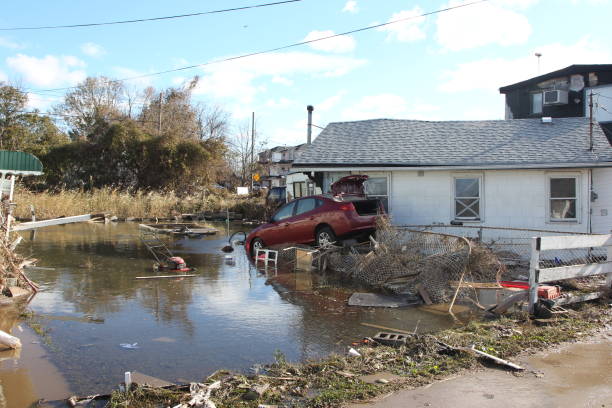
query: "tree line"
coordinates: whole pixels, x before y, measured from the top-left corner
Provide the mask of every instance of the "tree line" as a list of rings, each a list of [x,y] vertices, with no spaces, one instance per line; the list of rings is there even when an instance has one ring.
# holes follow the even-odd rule
[[[28,110],[28,94],[17,86],[0,82],[0,149],[30,152],[40,158],[45,168],[45,176],[35,182],[42,188],[59,189],[112,187],[129,190],[156,190],[171,189],[188,193],[212,184],[233,185],[245,185],[253,165],[250,154],[252,139],[246,123],[233,124],[229,114],[220,105],[192,101],[192,93],[198,82],[198,76],[183,86],[159,90],[149,87],[141,89],[104,77],[90,77],[67,92],[59,103],[46,113]],[[261,148],[263,144],[256,141],[257,147]]]

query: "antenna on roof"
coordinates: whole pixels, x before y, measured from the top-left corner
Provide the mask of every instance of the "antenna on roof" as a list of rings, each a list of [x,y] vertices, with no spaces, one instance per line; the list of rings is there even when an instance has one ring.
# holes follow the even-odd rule
[[[536,52],[535,55],[537,58],[538,63],[537,64],[537,74],[540,75],[540,58],[542,57],[542,53],[538,52]]]

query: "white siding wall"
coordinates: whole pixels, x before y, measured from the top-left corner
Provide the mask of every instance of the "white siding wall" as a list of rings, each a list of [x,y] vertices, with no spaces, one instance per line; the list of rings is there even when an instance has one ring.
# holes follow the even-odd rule
[[[394,223],[399,225],[440,223],[447,224],[453,219],[453,181],[455,176],[464,175],[481,175],[483,179],[481,210],[482,222],[464,222],[465,225],[475,225],[584,232],[588,232],[588,171],[582,170],[557,172],[540,170],[502,170],[496,171],[455,172],[447,171],[425,171],[421,177],[417,171],[396,171],[392,173],[391,182],[390,212]],[[548,212],[548,179],[549,175],[579,175],[579,222],[550,222]],[[612,194],[612,183],[609,192]],[[610,211],[612,219],[612,204]],[[612,203],[611,197],[608,202]]]
[[[597,194],[598,198],[593,202],[592,211],[592,229],[594,233],[612,233],[612,168],[607,168],[603,169],[593,169],[593,191]]]

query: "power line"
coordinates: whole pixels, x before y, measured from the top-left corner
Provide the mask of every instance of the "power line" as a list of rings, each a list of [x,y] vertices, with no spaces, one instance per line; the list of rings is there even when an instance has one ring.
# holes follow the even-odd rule
[[[121,82],[149,77],[187,70],[237,60],[287,49],[348,35],[370,30],[398,23],[420,18],[482,3],[490,1],[488,0],[478,0],[421,14],[374,25],[363,27],[324,37],[294,43],[269,49],[207,62],[146,74],[114,80],[110,82]],[[36,92],[47,92],[67,90],[78,88],[75,86],[70,87],[56,88],[50,89],[32,90]]]
[[[216,14],[228,12],[240,11],[250,9],[259,8],[297,2],[304,1],[302,0],[285,0],[275,2],[225,9],[176,15],[148,18],[126,20],[106,22],[74,24],[65,25],[45,26],[18,27],[0,28],[0,31],[13,31],[54,29],[75,28],[98,26],[113,25],[135,23],[153,21],[167,20],[205,15]]]

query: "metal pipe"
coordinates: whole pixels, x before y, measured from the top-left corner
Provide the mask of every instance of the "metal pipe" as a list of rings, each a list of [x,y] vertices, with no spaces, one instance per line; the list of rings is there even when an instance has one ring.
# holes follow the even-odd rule
[[[309,105],[307,106],[308,116],[307,135],[307,143],[309,146],[312,142],[312,113],[314,109],[313,105]]]

